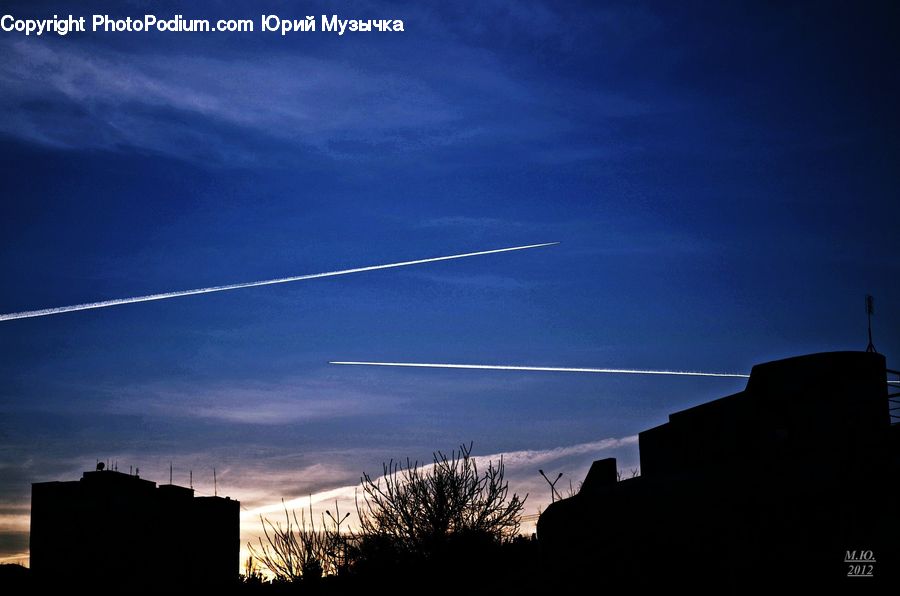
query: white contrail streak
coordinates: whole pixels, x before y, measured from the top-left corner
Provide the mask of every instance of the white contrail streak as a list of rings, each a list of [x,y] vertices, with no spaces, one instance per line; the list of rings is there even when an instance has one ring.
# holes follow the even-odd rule
[[[260,286],[277,284],[393,268],[485,255],[543,247],[559,244],[558,242],[545,243],[512,247],[430,258],[349,269],[266,280],[225,285],[125,298],[89,303],[4,314],[0,314],[0,321],[37,317],[77,311],[102,308],[126,304],[159,300]]]
[[[524,371],[552,372],[587,373],[654,375],[745,378],[749,378],[749,374],[719,373],[688,371],[651,370],[600,368],[582,368],[494,365],[462,364],[430,363],[373,362],[351,361],[333,361],[328,364],[341,365],[400,367],[462,369],[491,370]]]

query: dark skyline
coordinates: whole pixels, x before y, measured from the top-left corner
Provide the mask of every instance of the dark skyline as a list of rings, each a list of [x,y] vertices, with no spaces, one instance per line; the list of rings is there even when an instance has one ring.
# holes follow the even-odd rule
[[[582,479],[591,460],[610,455],[626,467],[638,464],[634,433],[664,421],[667,413],[743,389],[742,380],[611,377],[481,371],[374,369],[328,366],[329,361],[463,362],[547,366],[684,369],[746,373],[754,363],[811,352],[866,348],[864,294],[875,295],[874,342],[891,367],[900,350],[900,238],[897,8],[887,3],[734,4],[487,2],[458,7],[439,2],[312,4],[137,1],[121,4],[120,16],[148,13],[213,19],[338,14],[345,18],[402,18],[403,34],[91,34],[36,38],[0,32],[0,162],[3,173],[3,215],[0,219],[0,313],[551,241],[557,247],[382,272],[0,323],[0,559],[25,552],[30,483],[72,477],[108,457],[160,480],[173,460],[183,485],[191,468],[199,490],[210,492],[214,465],[226,490],[250,509],[353,485],[393,456],[429,460],[431,452],[472,440],[477,454],[511,452],[510,481],[535,507],[548,499],[537,467]],[[1,12],[24,17],[109,12],[107,3],[11,2]]]

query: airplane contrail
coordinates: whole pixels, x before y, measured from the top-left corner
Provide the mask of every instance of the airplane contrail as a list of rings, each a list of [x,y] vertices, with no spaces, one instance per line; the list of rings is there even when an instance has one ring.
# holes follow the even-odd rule
[[[395,367],[432,368],[489,370],[524,371],[551,372],[621,374],[714,377],[749,378],[749,375],[744,374],[690,371],[652,370],[600,368],[583,368],[528,366],[496,365],[466,364],[385,362],[343,361],[333,361],[328,364],[339,365]]]
[[[159,300],[201,294],[233,290],[252,287],[285,283],[320,278],[336,276],[450,260],[543,247],[559,244],[559,242],[544,243],[519,246],[407,261],[334,271],[257,281],[170,292],[134,297],[107,300],[103,301],[28,311],[0,314],[0,321],[46,316],[69,312],[102,308],[126,304]]]

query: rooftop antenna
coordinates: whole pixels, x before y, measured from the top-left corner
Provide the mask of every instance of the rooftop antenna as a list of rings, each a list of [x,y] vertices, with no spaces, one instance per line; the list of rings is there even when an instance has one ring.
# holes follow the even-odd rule
[[[171,485],[172,484],[173,476],[173,468],[171,460],[170,462],[170,480],[169,484]]]
[[[189,484],[191,489],[193,489],[192,474],[192,470],[190,470],[189,473]]]
[[[866,309],[868,324],[868,344],[865,352],[870,352],[874,353],[877,352],[873,343],[872,334],[871,318],[874,313],[874,299],[872,295],[866,295]]]
[[[558,491],[556,490],[555,485],[564,474],[560,472],[554,481],[551,482],[542,469],[539,472],[541,476],[545,479],[550,486],[551,490],[551,502],[555,502],[557,498],[561,500],[562,498]]]
[[[328,509],[325,513],[331,520],[335,526],[337,534],[341,533],[340,527],[343,522],[350,516],[350,512],[346,512],[343,517],[340,515],[339,506],[337,501],[335,501],[336,512],[334,516]]]
[[[214,496],[217,496],[217,487],[216,470],[214,466],[213,470],[214,474]]]

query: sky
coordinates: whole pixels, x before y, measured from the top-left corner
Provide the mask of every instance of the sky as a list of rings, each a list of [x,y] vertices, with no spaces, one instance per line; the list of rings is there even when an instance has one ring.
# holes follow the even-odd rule
[[[164,483],[172,461],[174,480],[210,495],[216,468],[219,492],[242,500],[244,540],[252,539],[258,514],[278,513],[282,501],[349,504],[362,472],[377,473],[390,458],[424,461],[470,440],[483,460],[504,456],[511,490],[528,495],[526,514],[536,513],[550,498],[538,468],[577,486],[593,459],[615,457],[626,474],[639,466],[636,433],[665,422],[669,413],[743,389],[742,379],[643,377],[497,371],[337,367],[331,360],[372,360],[749,372],[753,364],[804,353],[866,348],[865,294],[875,295],[874,342],[895,368],[900,352],[900,111],[898,8],[887,3],[500,2],[148,2],[66,2],[10,1],[0,11],[25,19],[63,14],[254,19],[254,33],[90,33],[37,37],[0,31],[0,312],[5,313],[544,242],[557,246],[367,273],[0,323],[0,561],[27,561],[30,483],[76,479],[100,459]],[[403,19],[404,32],[278,34],[259,31],[260,15]]]

